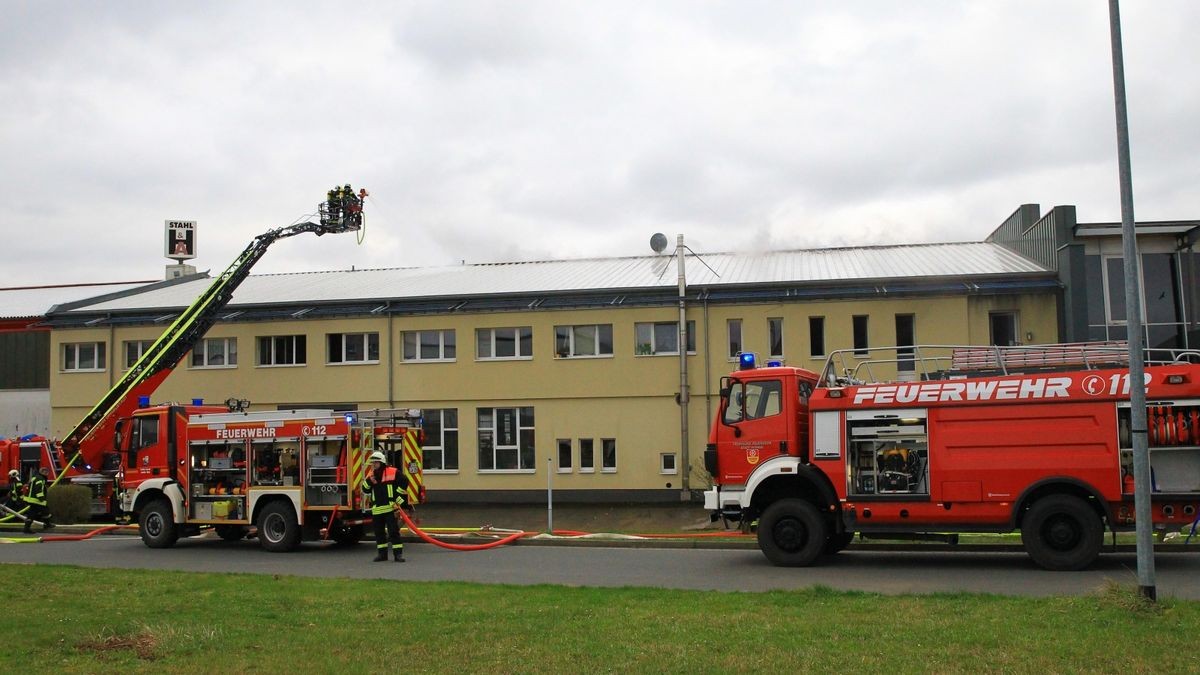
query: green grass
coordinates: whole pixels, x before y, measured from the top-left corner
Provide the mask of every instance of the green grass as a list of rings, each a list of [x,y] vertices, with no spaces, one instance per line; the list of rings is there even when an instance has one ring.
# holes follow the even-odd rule
[[[817,589],[792,592],[744,593],[400,582],[385,580],[314,579],[282,576],[87,569],[66,566],[0,565],[1,661],[6,672],[491,672],[978,672],[1195,672],[1200,658],[1194,643],[1200,627],[1200,602],[1168,600],[1153,606],[1127,588],[1109,585],[1086,597],[1031,598],[979,595],[888,596]]]

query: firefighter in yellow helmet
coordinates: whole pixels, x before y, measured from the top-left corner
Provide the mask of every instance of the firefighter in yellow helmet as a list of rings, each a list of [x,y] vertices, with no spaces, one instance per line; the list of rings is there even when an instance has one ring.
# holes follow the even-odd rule
[[[17,469],[13,469],[8,472],[9,484],[9,490],[7,498],[7,507],[13,510],[20,510],[23,506],[23,500],[21,494],[23,484],[20,477],[20,473]]]
[[[382,452],[376,451],[369,456],[371,467],[366,476],[366,494],[370,504],[376,538],[377,552],[374,562],[387,561],[389,545],[392,550],[395,562],[405,562],[395,509],[404,504],[406,489],[406,479],[400,470],[387,465],[386,457]]]

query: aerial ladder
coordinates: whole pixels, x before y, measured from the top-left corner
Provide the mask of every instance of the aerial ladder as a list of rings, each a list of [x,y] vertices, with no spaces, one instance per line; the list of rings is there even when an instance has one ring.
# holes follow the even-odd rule
[[[222,274],[217,276],[209,286],[190,306],[186,308],[140,358],[60,442],[60,457],[68,457],[59,476],[69,469],[81,474],[98,473],[111,477],[120,471],[120,456],[112,446],[118,420],[128,417],[137,409],[139,399],[152,394],[196,343],[215,323],[221,310],[232,298],[234,292],[274,242],[311,231],[318,236],[362,230],[363,224],[362,205],[369,192],[362,188],[356,195],[348,184],[329,191],[327,200],[319,205],[317,222],[308,221],[274,229],[257,236]]]

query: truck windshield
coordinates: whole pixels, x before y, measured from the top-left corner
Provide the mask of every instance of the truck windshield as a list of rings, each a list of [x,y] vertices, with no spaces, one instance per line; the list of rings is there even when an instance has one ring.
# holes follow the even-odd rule
[[[775,415],[781,413],[782,383],[778,380],[766,380],[744,383],[736,383],[732,386],[728,403],[725,409],[723,421],[727,424],[733,424],[744,421],[758,419]]]

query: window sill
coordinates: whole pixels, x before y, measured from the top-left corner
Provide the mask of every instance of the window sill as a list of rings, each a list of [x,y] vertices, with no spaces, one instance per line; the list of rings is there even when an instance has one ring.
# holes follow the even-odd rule
[[[438,358],[436,359],[402,359],[401,363],[405,365],[414,364],[445,363],[454,363],[458,360],[455,358]]]
[[[600,354],[598,355],[583,355],[555,356],[555,360],[560,361],[584,360],[610,359],[614,358],[613,354]]]
[[[305,363],[300,363],[296,364],[260,364],[255,366],[255,368],[298,368],[305,367],[308,365]]]
[[[617,473],[617,469],[616,468],[612,468],[610,469],[603,469],[602,468],[601,473],[608,474],[613,474]]]
[[[188,366],[187,370],[222,370],[235,369],[238,367],[236,363],[232,365],[204,365],[198,366],[196,365]]]
[[[591,474],[595,473],[595,469],[593,468],[581,468],[580,470],[579,468],[579,473],[584,474]]]
[[[481,469],[476,472],[484,475],[491,474],[495,475],[498,474],[502,475],[507,474],[517,474],[532,475],[536,474],[536,469],[501,469],[485,470]]]
[[[422,473],[426,475],[458,475],[460,470],[456,469],[423,469]]]
[[[677,475],[679,471],[675,470],[660,470],[660,475]]]
[[[370,360],[366,361],[352,361],[332,362],[328,362],[324,365],[331,367],[350,366],[375,365],[380,364],[380,360]]]
[[[533,356],[517,356],[515,357],[481,357],[475,358],[476,362],[519,361],[533,361]]]
[[[680,352],[658,352],[650,354],[635,354],[635,358],[667,357],[678,357]],[[694,356],[698,353],[694,351],[690,351],[686,353],[689,356]]]
[[[557,469],[557,473],[560,474],[569,474],[573,473],[573,469],[568,467],[566,468],[561,467]]]

